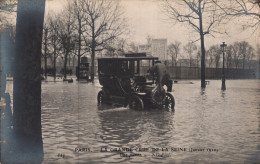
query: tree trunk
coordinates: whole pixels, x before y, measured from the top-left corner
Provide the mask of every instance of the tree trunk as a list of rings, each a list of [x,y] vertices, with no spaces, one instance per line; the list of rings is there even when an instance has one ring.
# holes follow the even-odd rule
[[[81,21],[82,20],[78,19],[79,24],[79,28],[78,33],[79,33],[78,44],[78,66],[77,71],[78,73],[77,78],[80,79],[80,63],[81,49]]]
[[[67,77],[67,62],[68,52],[68,48],[65,53],[64,62],[64,70],[63,75],[64,73],[64,79],[68,78]]]
[[[74,70],[75,66],[75,54],[73,57],[72,67]]]
[[[78,56],[78,61],[77,74],[77,79],[80,79],[80,55],[76,55]]]
[[[44,59],[44,71],[45,79],[47,79],[47,57],[45,52]]]
[[[95,47],[94,46],[90,49],[92,49],[91,60],[91,80],[93,83],[94,79],[94,74],[95,68],[94,70],[95,66]]]
[[[68,54],[68,60],[69,70],[71,67],[71,55]]]
[[[54,62],[53,66],[54,66],[53,70],[54,72],[53,71],[54,75],[54,80],[56,80],[56,57],[57,59],[56,54],[56,44],[54,44],[54,59],[53,63]]]
[[[70,41],[71,37],[70,39],[70,24],[67,25],[67,30],[66,43],[65,52],[64,67],[64,77],[66,80],[67,76],[67,64],[68,56],[71,48],[70,45],[71,47],[70,43],[71,39]]]
[[[237,71],[239,63],[238,59],[237,58],[235,61],[235,65]]]
[[[18,0],[17,15],[15,53],[14,83],[14,130],[13,141],[14,147],[12,148],[14,155],[9,159],[13,162],[9,163],[41,163],[43,158],[43,147],[41,127],[41,48],[43,24],[44,16],[45,0]]]
[[[92,33],[92,39],[91,52],[92,50],[91,59],[91,81],[94,82],[94,75],[95,71],[94,73],[95,69],[94,69],[95,67],[95,50],[96,46],[95,41],[95,32],[94,34],[95,30],[95,25],[94,27],[95,23],[93,19],[92,22],[93,22]]]
[[[177,68],[177,58],[178,54],[175,50],[176,55],[175,56],[175,65]]]
[[[201,5],[201,0],[199,3],[199,21],[200,27],[201,47],[201,54],[202,52],[201,57],[201,88],[206,88],[205,81],[205,54],[204,39],[203,27],[202,20]]]
[[[44,36],[44,69],[45,79],[47,79],[47,40],[48,30],[46,30]]]
[[[245,68],[245,54],[243,54],[243,71]]]

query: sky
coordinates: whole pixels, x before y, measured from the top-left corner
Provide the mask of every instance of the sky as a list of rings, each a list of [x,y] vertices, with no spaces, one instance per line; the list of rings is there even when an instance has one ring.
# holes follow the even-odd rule
[[[175,41],[181,41],[183,46],[190,41],[198,40],[199,34],[191,30],[188,25],[179,23],[175,24],[171,23],[162,12],[161,7],[161,0],[122,0],[121,4],[125,12],[125,16],[128,21],[128,26],[131,30],[131,34],[128,38],[130,42],[134,42],[138,44],[145,44],[148,35],[154,38],[166,38],[169,44]],[[225,41],[227,44],[231,44],[236,41],[247,41],[256,48],[256,44],[260,44],[260,29],[257,29],[253,34],[252,30],[242,31],[239,25],[238,29],[237,21],[229,24],[225,28],[229,30],[229,35],[219,36],[215,38],[208,36],[205,39],[205,44],[206,48],[214,44],[220,44]],[[57,12],[64,8],[65,0],[46,0],[46,14],[52,11]],[[198,45],[201,43],[199,41],[195,43]]]

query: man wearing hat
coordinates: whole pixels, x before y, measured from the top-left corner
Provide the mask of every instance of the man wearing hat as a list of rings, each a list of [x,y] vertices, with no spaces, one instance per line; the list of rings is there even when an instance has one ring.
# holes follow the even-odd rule
[[[156,78],[156,84],[158,85],[159,91],[163,91],[163,86],[166,85],[167,87],[167,91],[170,92],[172,91],[172,80],[170,78],[170,74],[169,74],[165,65],[166,64],[162,64],[161,61],[157,60],[159,61],[155,61],[155,65],[150,69],[150,73],[154,73],[154,74]]]

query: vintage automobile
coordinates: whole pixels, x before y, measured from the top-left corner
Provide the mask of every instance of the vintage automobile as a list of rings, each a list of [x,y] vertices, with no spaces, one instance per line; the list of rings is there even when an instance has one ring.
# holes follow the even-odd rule
[[[98,69],[99,83],[103,86],[97,97],[98,105],[109,104],[113,103],[120,104],[125,106],[129,105],[129,109],[141,110],[154,107],[159,108],[157,107],[172,110],[174,109],[175,102],[174,98],[170,92],[172,86],[168,86],[168,90],[159,91],[158,87],[155,83],[155,76],[151,74],[149,79],[148,69],[153,66],[155,62],[159,58],[155,57],[147,57],[145,53],[136,53],[134,54],[125,54],[125,56],[121,57],[114,58],[110,57],[98,58]]]

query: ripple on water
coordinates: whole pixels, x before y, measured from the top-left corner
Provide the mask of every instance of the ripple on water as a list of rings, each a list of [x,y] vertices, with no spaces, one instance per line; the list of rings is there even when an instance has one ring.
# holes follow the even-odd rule
[[[81,84],[73,83],[73,85],[66,83],[42,83],[42,131],[45,155],[44,160],[47,163],[86,163],[102,163],[106,162],[113,163],[169,163],[173,162],[178,163],[182,162],[213,163],[239,163],[249,161],[255,162],[260,160],[259,157],[260,134],[259,123],[260,114],[259,110],[260,104],[259,80],[227,80],[227,91],[220,91],[221,80],[212,80],[205,90],[200,90],[200,81],[193,81],[194,84],[173,84],[176,106],[174,112],[165,112],[158,110],[140,112],[119,107],[105,107],[99,111],[97,106],[96,97],[100,87],[93,84]],[[123,147],[133,147],[154,148],[158,147],[193,148],[214,148],[220,150],[216,152],[169,152],[170,157],[152,157],[152,152],[142,152],[143,157],[136,157],[130,158],[120,157],[119,152],[100,152],[100,147]],[[82,152],[78,153],[74,151],[76,147],[90,147],[95,151],[91,153]],[[57,158],[57,153],[64,153],[67,157],[64,159]]]

